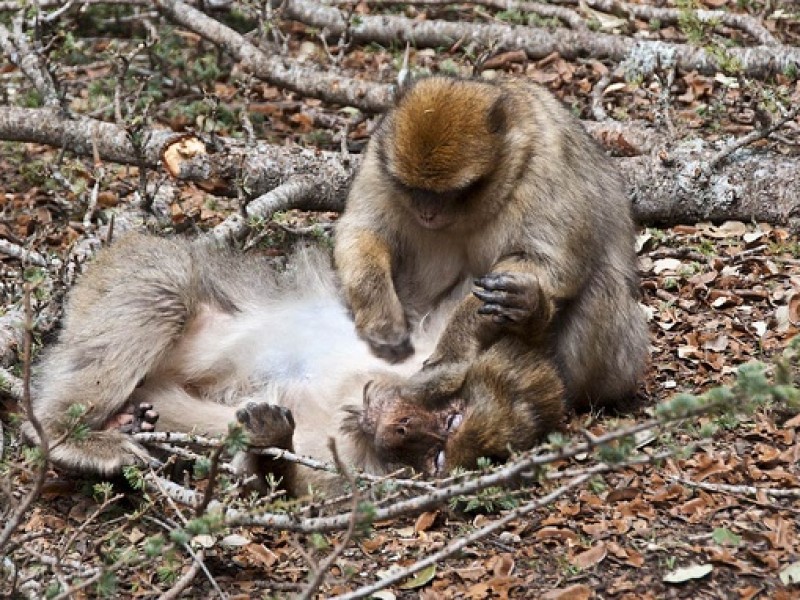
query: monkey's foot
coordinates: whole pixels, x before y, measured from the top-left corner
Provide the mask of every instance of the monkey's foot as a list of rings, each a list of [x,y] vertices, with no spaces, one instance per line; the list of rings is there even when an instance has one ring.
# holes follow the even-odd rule
[[[248,433],[252,445],[264,447],[274,447],[292,450],[292,439],[295,428],[295,422],[291,411],[287,408],[273,404],[249,402],[237,411],[236,417]]]
[[[130,434],[144,432],[151,432],[155,430],[155,425],[159,417],[158,412],[154,410],[153,405],[148,403],[140,403],[138,404],[129,404],[125,411],[111,417],[106,423],[104,428],[108,430],[115,429],[123,433]]]
[[[518,324],[537,315],[547,304],[542,296],[542,291],[535,276],[528,273],[508,272],[492,272],[474,281],[478,288],[472,293],[483,302],[477,313],[491,316],[493,321],[498,324]]]

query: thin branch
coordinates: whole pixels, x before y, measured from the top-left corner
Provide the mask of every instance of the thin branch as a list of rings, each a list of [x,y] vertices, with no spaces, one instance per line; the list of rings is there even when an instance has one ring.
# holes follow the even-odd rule
[[[31,372],[34,318],[31,303],[33,288],[32,284],[26,283],[24,287],[23,299],[25,320],[23,340],[22,365],[23,369],[22,386],[22,392],[23,406],[28,419],[37,434],[41,450],[41,463],[38,468],[34,482],[30,490],[10,514],[0,534],[0,550],[4,547],[28,510],[39,495],[46,479],[50,452],[49,441],[40,421],[33,411],[30,385],[31,381]]]
[[[334,462],[341,473],[348,481],[353,491],[350,510],[350,518],[346,530],[332,552],[321,563],[317,564],[311,580],[300,596],[300,600],[309,600],[323,583],[327,572],[346,549],[353,537],[360,520],[359,507],[361,500],[361,495],[355,478],[339,457],[334,438],[329,438],[328,446],[333,458]]]
[[[195,554],[191,565],[187,572],[182,575],[168,591],[159,596],[159,600],[173,600],[179,597],[184,590],[191,584],[202,567],[205,554],[205,550],[201,548]]]
[[[33,265],[46,268],[48,265],[47,259],[37,252],[35,251],[26,249],[5,239],[0,239],[0,253],[20,260],[24,263],[33,264]]]
[[[756,496],[762,494],[776,498],[800,498],[800,489],[784,489],[717,483],[699,482],[680,477],[670,476],[669,478],[677,482],[696,488],[702,489],[706,491],[723,493],[738,494],[746,496]]]
[[[384,578],[373,584],[359,588],[353,592],[333,597],[339,600],[350,600],[367,597],[382,589],[399,582],[411,575],[425,568],[449,557],[462,550],[470,544],[482,539],[502,529],[512,521],[550,504],[570,490],[576,488],[591,479],[592,475],[586,474],[577,477],[544,496],[521,506],[509,512],[500,519],[478,529],[466,536],[460,537],[433,554],[402,569]]]
[[[695,17],[700,21],[706,23],[719,23],[746,32],[761,44],[768,46],[780,45],[780,43],[767,28],[751,15],[730,12],[726,10],[697,10],[682,8],[670,8],[625,2],[617,0],[586,0],[586,4],[594,9],[613,14],[626,14],[633,17],[649,21],[657,20],[663,23],[678,23],[683,16],[689,14]],[[578,0],[574,0],[573,4],[578,4]]]
[[[196,33],[220,47],[240,62],[242,68],[259,78],[284,88],[333,103],[357,107],[370,112],[377,112],[388,103],[388,87],[379,84],[340,77],[325,71],[294,65],[288,68],[281,57],[268,55],[242,35],[180,0],[153,0],[157,7],[170,20]],[[341,29],[337,30],[338,37],[346,27],[346,23]]]
[[[194,516],[199,517],[203,515],[212,499],[219,468],[222,453],[224,449],[224,443],[221,442],[211,455],[210,465],[208,479],[201,501],[196,507]]]
[[[22,19],[20,15],[13,20],[14,35],[0,22],[0,47],[12,63],[16,64],[22,72],[34,86],[43,99],[45,106],[53,108],[59,107],[61,103],[55,81],[38,54],[31,49],[26,36],[22,30]]]
[[[707,175],[713,171],[719,164],[734,152],[740,148],[747,146],[761,139],[766,138],[789,122],[797,118],[800,113],[800,105],[797,105],[780,119],[769,126],[764,128],[758,129],[742,137],[735,140],[724,148],[711,158],[703,171]]]

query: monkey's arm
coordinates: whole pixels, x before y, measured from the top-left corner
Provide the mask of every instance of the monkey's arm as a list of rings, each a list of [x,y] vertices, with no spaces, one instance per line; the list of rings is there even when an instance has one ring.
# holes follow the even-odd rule
[[[407,358],[413,351],[404,310],[395,290],[392,278],[392,249],[388,241],[376,232],[352,223],[344,216],[336,231],[335,261],[348,304],[353,313],[355,324],[360,336],[366,340],[375,354],[391,362],[396,362]]]
[[[532,345],[536,345],[555,312],[555,302],[540,284],[540,270],[536,264],[516,255],[499,260],[487,275],[477,279],[474,292],[462,300],[451,315],[434,351],[426,361],[424,369],[429,370],[448,364],[474,360],[482,350],[486,349],[505,333],[512,332],[525,337]]]

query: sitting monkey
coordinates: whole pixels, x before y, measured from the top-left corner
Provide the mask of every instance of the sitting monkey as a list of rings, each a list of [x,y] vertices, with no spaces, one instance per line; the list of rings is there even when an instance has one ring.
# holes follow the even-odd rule
[[[532,355],[509,370],[498,357],[518,350],[497,345],[475,359],[468,370],[451,376],[441,387],[449,397],[433,409],[405,403],[394,391],[423,364],[449,315],[446,305],[413,332],[419,353],[403,365],[389,365],[375,356],[357,334],[341,298],[329,259],[321,250],[309,249],[295,253],[280,273],[262,258],[226,250],[202,240],[190,241],[131,234],[100,252],[69,295],[60,340],[46,351],[35,372],[33,409],[48,435],[53,463],[78,470],[110,475],[147,459],[148,453],[127,431],[152,428],[157,418],[162,430],[222,435],[231,421],[240,421],[254,445],[282,447],[323,460],[328,459],[327,438],[333,435],[343,462],[372,473],[384,473],[402,463],[433,474],[455,466],[472,466],[479,456],[507,457],[511,451],[530,448],[542,434],[558,426],[562,416],[562,384],[550,362]],[[302,496],[310,486],[333,490],[334,475],[249,453],[241,463],[245,472],[263,476],[269,472],[279,475],[290,493]],[[87,436],[67,436],[67,409],[76,403],[86,406]],[[36,438],[29,423],[25,435]]]
[[[344,294],[359,333],[377,355],[399,362],[414,350],[411,333],[421,317],[437,309],[444,298],[461,298],[420,378],[401,394],[426,407],[437,406],[441,382],[467,375],[463,367],[500,339],[517,341],[497,351],[511,366],[542,354],[554,362],[564,382],[566,402],[572,407],[617,406],[634,395],[648,359],[648,332],[644,314],[638,304],[639,289],[630,201],[616,167],[570,112],[544,88],[522,78],[489,80],[426,77],[401,90],[395,103],[376,127],[349,193],[346,208],[337,225],[334,254]],[[472,294],[465,288],[474,280],[477,288]]]

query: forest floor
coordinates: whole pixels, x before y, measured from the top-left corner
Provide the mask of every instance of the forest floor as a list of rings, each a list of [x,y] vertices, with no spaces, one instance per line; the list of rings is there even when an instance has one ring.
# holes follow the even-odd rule
[[[409,580],[376,594],[380,598],[739,598],[800,598],[800,417],[773,403],[754,413],[703,417],[653,444],[694,449],[659,463],[620,468],[593,480]],[[753,360],[769,363],[783,352],[800,327],[800,239],[791,228],[733,221],[641,228],[637,241],[644,303],[650,316],[651,360],[637,406],[619,415],[571,414],[564,431],[578,438],[584,429],[596,435],[648,418],[658,403],[680,392],[698,393],[732,381],[739,366]],[[97,483],[51,470],[41,494],[14,534],[9,552],[0,558],[8,583],[36,598],[72,589],[72,597],[153,597],[168,590],[193,564],[185,551],[126,562],[122,552],[181,522],[181,508],[168,500],[122,486],[98,499]],[[185,597],[210,597],[217,585],[233,598],[292,596],[304,590],[309,570],[309,554],[322,560],[342,534],[306,535],[249,527],[227,531],[225,536],[196,536],[193,547],[203,550],[205,570],[184,590]],[[544,483],[482,496],[474,510],[447,508],[376,524],[338,557],[318,595],[325,598],[371,583],[382,574],[411,563],[501,516],[502,509],[550,491],[556,484]],[[84,196],[60,189],[47,174],[58,153],[49,147],[0,142],[0,237],[44,256],[63,256],[87,234]],[[764,98],[798,98],[800,84],[787,75],[758,81],[677,71],[669,95],[669,113],[674,135],[716,140],[749,132],[758,125]],[[247,105],[259,136],[278,142],[339,149],[330,128],[342,123],[343,112],[264,84],[251,89]],[[591,90],[609,69],[598,60],[569,61],[555,55],[534,63],[510,54],[497,61],[496,69],[541,81],[583,118],[591,117]],[[193,233],[210,229],[235,210],[235,202],[214,197],[195,186],[185,185],[169,208],[170,233]],[[279,254],[297,238],[326,236],[337,215],[288,212],[261,226],[251,251]],[[645,81],[616,80],[604,91],[604,106],[612,118],[650,120],[664,108],[664,97]],[[138,169],[108,164],[91,223],[106,220],[111,213],[139,216]],[[225,111],[211,111],[204,99],[176,94],[156,110],[155,119],[175,129],[212,126],[226,136],[237,126]],[[18,499],[33,481],[11,414],[20,410],[13,398],[2,399],[2,485]],[[19,303],[23,278],[36,279],[36,267],[0,254],[0,299],[9,311]],[[398,52],[371,46],[347,52],[343,66],[355,72],[382,72],[397,61]],[[467,63],[454,52],[415,51],[416,66],[431,71],[464,73]],[[320,52],[315,36],[296,23],[287,27],[289,53],[294,57]],[[785,134],[756,145],[798,157],[798,123]],[[98,174],[90,165],[71,159],[59,169],[89,189]],[[238,88],[221,71],[215,74],[214,93],[236,111]],[[635,22],[664,41],[686,37],[679,27]],[[347,133],[351,151],[363,149],[372,121],[362,121]],[[73,77],[102,80],[113,68],[102,63],[74,69]],[[800,43],[800,24],[774,31],[786,46]],[[37,341],[46,344],[57,332],[56,319],[37,332]],[[555,467],[565,469],[585,467],[592,457],[580,456]],[[416,7],[405,10],[432,18],[446,9]],[[46,293],[60,306],[62,289],[58,285]],[[701,428],[713,434],[697,442]],[[645,453],[651,440],[638,440]],[[7,365],[20,375],[21,363]]]

